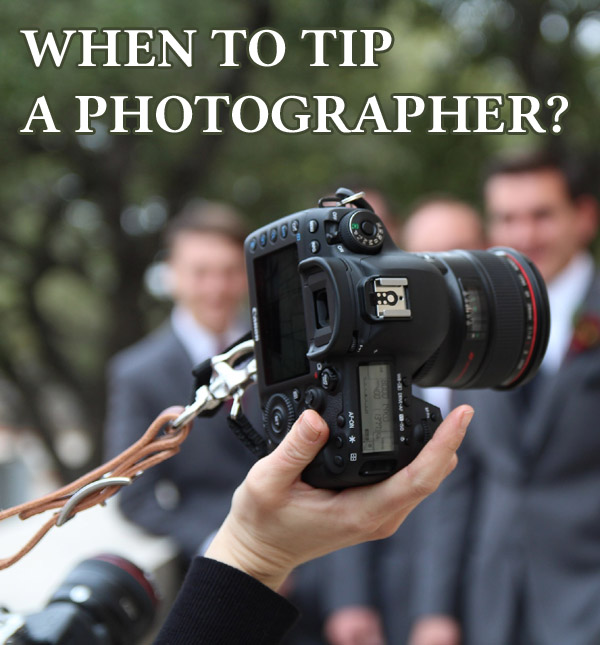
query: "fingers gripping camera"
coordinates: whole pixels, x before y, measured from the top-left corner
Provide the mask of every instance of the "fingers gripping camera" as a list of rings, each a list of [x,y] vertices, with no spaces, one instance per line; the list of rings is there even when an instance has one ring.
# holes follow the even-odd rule
[[[361,197],[341,188],[335,198],[321,200],[319,207],[289,215],[250,235],[245,244],[260,395],[269,450],[275,448],[304,409],[313,408],[323,416],[332,431],[327,445],[304,473],[303,478],[314,487],[339,488],[372,483],[386,478],[410,462],[432,436],[442,419],[438,408],[412,395],[412,383],[425,386],[512,388],[529,380],[538,368],[546,348],[549,330],[549,311],[545,286],[534,265],[511,248],[477,252],[457,251],[438,254],[410,254],[397,249],[378,217]]]

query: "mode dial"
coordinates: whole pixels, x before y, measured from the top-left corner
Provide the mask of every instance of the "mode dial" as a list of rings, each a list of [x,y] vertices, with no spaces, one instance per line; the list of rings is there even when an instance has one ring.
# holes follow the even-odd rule
[[[384,229],[383,225],[376,215],[369,211],[363,210],[356,210],[346,215],[342,220],[340,224],[340,232],[341,240],[348,249],[354,252],[361,253],[375,254],[379,252],[383,243],[384,235]]]

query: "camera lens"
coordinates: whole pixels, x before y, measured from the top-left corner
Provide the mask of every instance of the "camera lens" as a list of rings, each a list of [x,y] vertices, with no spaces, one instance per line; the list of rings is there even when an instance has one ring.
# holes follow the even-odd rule
[[[146,634],[153,621],[158,603],[155,590],[143,571],[126,559],[110,554],[105,554],[83,561],[73,569],[51,598],[47,611],[53,606],[70,604],[79,607],[79,612],[86,615],[86,622],[95,625],[90,633],[96,633],[97,628],[108,634],[110,643],[117,645],[129,645],[136,642]]]
[[[497,247],[486,251],[458,251],[421,255],[437,266],[445,278],[449,292],[451,305],[449,331],[441,346],[415,375],[414,382],[422,387],[441,386],[453,388],[487,388],[507,389],[526,383],[535,373],[544,355],[548,341],[550,322],[549,306],[545,284],[534,264],[514,249]]]

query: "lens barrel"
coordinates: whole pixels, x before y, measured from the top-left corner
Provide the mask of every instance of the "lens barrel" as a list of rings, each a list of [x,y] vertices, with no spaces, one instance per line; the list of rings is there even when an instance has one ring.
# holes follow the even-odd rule
[[[109,634],[111,644],[128,645],[136,642],[147,633],[155,617],[158,601],[156,591],[144,572],[127,559],[111,554],[102,554],[82,562],[73,569],[53,595],[46,611],[52,607],[68,603],[80,607],[91,624],[96,624]],[[97,642],[92,639],[90,643]]]
[[[440,347],[415,375],[414,382],[422,387],[441,386],[452,388],[486,388],[509,389],[525,383],[536,373],[546,351],[550,327],[550,314],[546,286],[536,266],[522,254],[510,248],[498,247],[485,251],[468,251],[460,250],[420,256],[436,265],[444,277],[450,294],[451,312],[448,334]]]

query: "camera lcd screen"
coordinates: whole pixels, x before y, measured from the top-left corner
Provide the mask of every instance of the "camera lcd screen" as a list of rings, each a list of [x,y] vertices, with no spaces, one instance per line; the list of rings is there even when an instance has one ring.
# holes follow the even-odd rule
[[[389,364],[379,363],[359,366],[359,379],[360,401],[362,436],[362,447],[363,453],[371,453],[392,451],[394,446],[392,412],[391,369]]]
[[[298,254],[295,244],[256,259],[254,265],[257,293],[260,335],[262,342],[262,355],[265,383],[271,385],[306,374],[310,371],[306,356],[307,346],[305,322],[300,277],[298,271]]]

